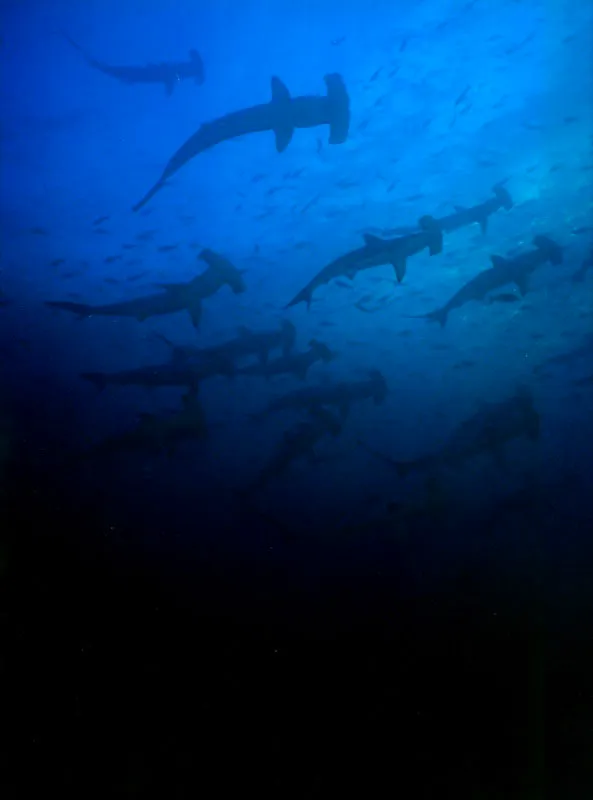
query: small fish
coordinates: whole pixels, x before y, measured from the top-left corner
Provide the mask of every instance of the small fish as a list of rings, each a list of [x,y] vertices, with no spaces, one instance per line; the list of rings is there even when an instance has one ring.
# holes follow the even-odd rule
[[[93,221],[93,226],[98,226],[105,222],[109,220],[111,218],[108,216],[100,216]]]
[[[456,107],[461,104],[461,103],[466,97],[470,89],[469,83],[457,98],[454,105]]]
[[[65,259],[63,258],[58,258],[51,261],[50,264],[51,267],[57,267],[65,263]]]
[[[104,283],[115,285],[116,285],[120,282],[117,279],[109,277],[105,278],[104,279]]]
[[[340,279],[336,279],[334,283],[338,286],[347,289],[352,289],[353,285],[350,283]]]
[[[34,227],[29,229],[29,233],[33,235],[40,236],[45,236],[49,235],[49,234],[48,230],[42,227]]]
[[[178,244],[175,244],[171,245],[162,245],[157,248],[157,251],[160,252],[164,253],[171,252],[177,249],[178,248]]]
[[[95,234],[101,235],[105,235],[109,234],[109,231],[103,228],[95,228],[94,231]]]
[[[117,262],[115,261],[121,260],[122,256],[120,255],[111,255],[113,256],[109,256],[104,259],[104,263],[109,264]]]
[[[373,82],[378,78],[381,73],[383,69],[383,67],[379,67],[373,74],[369,80],[369,84]]]
[[[126,280],[129,282],[133,282],[138,280],[142,278],[148,274],[148,270],[144,270],[146,271],[143,271],[127,277]]]
[[[135,248],[137,246],[134,244],[133,244],[126,243],[122,244],[122,249],[126,250],[130,250]]]
[[[418,193],[420,194],[416,194],[406,197],[405,200],[407,202],[413,202],[422,199],[425,195],[422,193]]]
[[[141,241],[150,241],[154,238],[154,234],[158,231],[154,230],[147,230],[140,233],[135,236],[136,240]]]
[[[578,117],[572,116],[568,116],[563,119],[563,123],[566,124],[572,124],[576,122],[578,122]]]
[[[460,361],[455,363],[452,368],[456,370],[469,368],[475,365],[476,363],[475,361],[469,360],[462,360]]]
[[[339,37],[332,40],[331,43],[332,46],[338,46],[345,42],[346,38],[346,36],[344,35]]]
[[[252,177],[251,182],[255,184],[263,180],[267,177],[267,175],[262,173],[258,173]]]

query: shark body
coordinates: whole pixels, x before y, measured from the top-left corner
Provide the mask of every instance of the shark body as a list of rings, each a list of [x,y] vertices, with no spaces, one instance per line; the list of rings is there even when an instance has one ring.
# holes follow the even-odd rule
[[[82,318],[93,316],[118,316],[131,317],[143,322],[150,317],[176,313],[184,310],[188,312],[195,328],[199,327],[202,314],[202,301],[216,293],[225,285],[229,285],[234,293],[243,293],[245,286],[241,272],[224,257],[209,250],[203,250],[198,257],[208,265],[205,271],[189,282],[160,284],[163,291],[156,294],[145,296],[122,302],[102,305],[94,305],[65,301],[54,301],[46,302],[47,306],[71,312]]]
[[[199,53],[194,49],[189,50],[189,60],[181,62],[163,62],[139,66],[113,66],[92,58],[83,48],[68,35],[64,33],[62,34],[72,47],[81,53],[87,63],[93,68],[126,84],[162,84],[168,96],[172,94],[176,84],[184,80],[192,79],[198,85],[202,85],[204,81],[204,65]]]
[[[407,315],[413,318],[423,318],[440,323],[441,327],[445,326],[450,312],[472,301],[483,301],[493,291],[510,284],[515,284],[523,297],[528,290],[529,277],[535,269],[548,261],[555,265],[561,264],[563,259],[561,247],[547,236],[539,235],[532,240],[536,249],[520,255],[513,259],[506,259],[501,256],[495,255],[491,256],[492,267],[479,273],[469,281],[443,306],[429,313],[420,315]]]
[[[316,289],[339,277],[346,277],[353,279],[359,271],[388,264],[393,265],[398,283],[402,281],[406,274],[407,258],[427,248],[432,256],[442,252],[442,233],[435,219],[429,216],[423,216],[419,222],[421,231],[393,239],[384,239],[368,234],[364,235],[365,245],[341,256],[328,264],[288,303],[287,308],[304,302],[310,307],[313,293]]]
[[[363,442],[359,443],[366,449],[396,469],[401,478],[416,470],[432,470],[447,467],[458,468],[471,459],[483,453],[491,453],[501,464],[504,457],[503,446],[510,441],[525,435],[532,441],[539,439],[540,427],[540,418],[534,406],[532,394],[527,388],[520,388],[515,395],[502,402],[483,404],[479,411],[460,425],[453,433],[445,445],[440,451],[409,461],[398,461],[371,448]]]
[[[330,125],[329,144],[340,144],[347,140],[350,119],[349,100],[346,88],[340,74],[331,74],[324,77],[327,89],[327,96],[305,96],[291,97],[287,88],[278,77],[273,77],[271,82],[272,98],[270,102],[253,106],[233,112],[203,125],[181,146],[168,162],[160,178],[138,203],[132,207],[134,212],[139,211],[166,184],[167,180],[197,155],[223,142],[248,134],[269,131],[274,133],[277,151],[282,152],[288,147],[295,129]]]
[[[267,363],[253,364],[238,370],[239,374],[265,377],[269,379],[274,376],[284,374],[291,374],[302,380],[306,379],[309,368],[318,361],[328,363],[335,358],[335,354],[324,344],[313,339],[309,342],[310,348],[307,352],[288,354]]]
[[[388,390],[386,382],[382,374],[377,370],[371,370],[367,380],[359,381],[348,381],[299,389],[271,401],[265,410],[253,416],[257,419],[270,413],[285,410],[309,411],[328,406],[337,408],[342,418],[346,418],[353,403],[372,397],[376,405],[381,405],[387,396]]]

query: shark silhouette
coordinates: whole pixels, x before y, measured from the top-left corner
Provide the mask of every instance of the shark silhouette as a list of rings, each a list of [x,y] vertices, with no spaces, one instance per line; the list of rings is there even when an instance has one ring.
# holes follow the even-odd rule
[[[445,327],[449,313],[453,310],[473,301],[483,301],[492,291],[513,283],[518,287],[521,296],[525,295],[528,290],[529,275],[539,266],[549,261],[555,265],[562,263],[563,257],[561,247],[548,237],[543,235],[537,235],[533,241],[536,249],[520,255],[513,259],[506,259],[497,255],[491,255],[492,267],[479,273],[461,288],[444,306],[426,314],[416,315],[405,315],[412,318],[423,318],[440,323],[441,327]]]
[[[428,248],[431,255],[439,254],[442,250],[443,236],[437,222],[433,217],[427,215],[418,220],[421,231],[393,239],[384,239],[368,234],[364,234],[365,245],[341,256],[328,264],[287,304],[286,308],[305,302],[310,309],[313,292],[319,287],[336,278],[344,276],[352,279],[359,271],[390,263],[394,268],[398,282],[402,281],[406,274],[407,258]]]
[[[478,223],[481,227],[482,233],[486,233],[488,224],[488,217],[502,208],[508,211],[513,208],[513,201],[509,193],[500,183],[493,187],[494,197],[486,201],[471,207],[466,208],[461,206],[455,206],[455,212],[447,216],[437,219],[438,224],[443,232],[451,232],[474,223]]]
[[[168,96],[172,94],[176,83],[192,78],[196,84],[201,85],[204,81],[204,68],[202,60],[198,52],[194,49],[189,50],[189,60],[185,62],[164,62],[142,66],[111,66],[93,58],[76,42],[67,34],[62,32],[63,36],[75,49],[81,53],[88,64],[95,69],[105,74],[109,75],[126,84],[145,84],[162,83]]]
[[[291,97],[287,88],[278,77],[273,77],[271,81],[272,97],[270,102],[253,106],[234,112],[202,125],[177,151],[168,162],[160,178],[141,200],[133,207],[133,211],[138,211],[166,184],[167,180],[197,155],[225,141],[252,133],[272,131],[275,136],[277,152],[282,152],[288,147],[295,129],[315,127],[326,124],[330,127],[329,144],[341,144],[347,140],[350,116],[348,94],[340,74],[331,74],[324,77],[327,89],[327,96],[305,96]]]
[[[384,377],[377,369],[369,370],[369,378],[362,381],[347,381],[318,386],[307,387],[296,390],[271,401],[263,411],[252,415],[253,419],[257,420],[273,412],[286,410],[309,411],[328,406],[336,407],[344,420],[347,416],[353,403],[370,398],[374,400],[375,405],[383,404],[388,393],[388,388]]]
[[[464,421],[454,432],[441,450],[411,461],[398,461],[370,447],[364,442],[359,440],[359,444],[374,455],[395,468],[400,477],[404,477],[412,471],[445,467],[459,467],[469,460],[483,453],[491,453],[499,463],[503,464],[504,455],[503,448],[506,443],[524,435],[534,442],[540,437],[540,417],[534,406],[532,393],[528,387],[519,387],[514,395],[499,403],[484,403],[476,414]]]
[[[236,269],[226,258],[208,249],[204,249],[198,257],[208,265],[207,269],[191,281],[183,283],[173,283],[159,284],[164,291],[124,302],[101,305],[92,305],[73,302],[55,301],[45,302],[47,306],[75,313],[81,318],[93,316],[128,316],[143,321],[152,316],[166,315],[185,310],[189,313],[194,327],[198,328],[201,320],[202,310],[202,301],[216,293],[222,286],[229,285],[235,294],[244,292],[246,288],[240,270]]]
[[[329,363],[336,357],[336,353],[332,352],[327,345],[313,338],[309,343],[310,349],[305,352],[285,355],[270,362],[250,365],[238,370],[239,374],[255,376],[262,376],[268,378],[282,374],[292,374],[302,380],[306,379],[309,368],[318,361]]]

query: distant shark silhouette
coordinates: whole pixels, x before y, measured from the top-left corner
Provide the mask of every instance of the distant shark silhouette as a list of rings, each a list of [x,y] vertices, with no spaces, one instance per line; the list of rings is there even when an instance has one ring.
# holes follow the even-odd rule
[[[382,405],[387,397],[388,389],[384,376],[377,369],[370,369],[368,379],[361,381],[346,381],[299,389],[279,397],[271,401],[266,408],[261,411],[251,415],[252,419],[257,420],[264,418],[273,412],[286,410],[309,411],[328,406],[338,408],[342,420],[347,417],[353,403],[370,398],[374,400],[375,405]]]
[[[227,259],[206,248],[198,257],[208,264],[208,268],[190,282],[160,284],[163,292],[122,302],[95,306],[81,303],[59,301],[55,302],[45,302],[47,306],[72,312],[83,318],[97,315],[104,316],[128,316],[143,321],[152,316],[165,315],[185,310],[190,314],[194,327],[198,329],[201,319],[203,299],[212,296],[225,284],[229,285],[235,294],[245,292],[245,286],[240,270],[236,269]]]
[[[175,84],[187,79],[193,79],[196,84],[201,85],[204,81],[204,68],[202,60],[198,52],[194,49],[189,50],[189,61],[183,62],[164,62],[142,66],[112,66],[96,60],[89,55],[86,51],[65,32],[60,33],[75,49],[81,53],[88,64],[102,73],[109,75],[124,83],[131,84],[163,83],[166,93],[170,96],[173,92]]]
[[[503,208],[508,211],[513,208],[513,201],[509,193],[500,183],[493,187],[494,197],[484,202],[468,208],[459,206],[455,206],[455,212],[447,216],[437,219],[437,222],[443,232],[451,232],[474,223],[478,223],[482,229],[482,233],[486,233],[489,216]]]
[[[239,369],[238,374],[264,377],[268,379],[274,376],[284,374],[291,374],[304,381],[311,366],[318,361],[322,361],[327,364],[331,362],[338,355],[333,352],[323,343],[312,338],[309,343],[310,350],[300,353],[293,353],[265,363],[255,364]]]
[[[269,103],[252,106],[229,114],[202,125],[179,149],[168,162],[159,180],[133,208],[136,213],[166,184],[167,180],[197,155],[225,141],[252,133],[271,131],[275,134],[277,152],[283,152],[291,141],[295,128],[309,128],[327,124],[330,128],[329,144],[341,144],[347,140],[350,117],[348,93],[340,74],[331,74],[324,77],[327,88],[327,96],[305,96],[291,97],[287,88],[278,77],[273,77],[271,81],[272,98]]]
[[[528,387],[522,386],[517,388],[516,394],[499,403],[483,403],[479,411],[462,423],[453,433],[440,451],[409,461],[398,461],[370,447],[359,439],[359,444],[374,455],[395,468],[399,476],[403,477],[415,470],[427,469],[431,470],[447,467],[458,468],[471,459],[483,453],[491,453],[501,466],[505,466],[503,448],[506,443],[522,436],[526,436],[533,441],[537,441],[540,434],[540,417],[534,406],[532,393]]]
[[[418,220],[422,231],[393,239],[384,239],[368,234],[364,235],[365,245],[337,258],[325,267],[289,302],[286,308],[304,302],[310,307],[313,293],[316,289],[336,278],[344,276],[352,279],[358,271],[390,263],[394,268],[398,282],[402,281],[406,273],[407,258],[428,248],[431,256],[442,252],[442,233],[435,219],[427,215]]]
[[[535,250],[522,254],[513,259],[506,259],[498,255],[491,255],[492,267],[479,273],[461,288],[444,306],[426,314],[418,315],[405,315],[411,318],[423,318],[440,323],[441,327],[445,327],[449,312],[472,301],[483,301],[489,293],[513,282],[518,288],[522,297],[528,290],[528,281],[531,274],[537,267],[549,261],[555,265],[559,265],[563,261],[562,248],[547,236],[539,235],[534,238]]]

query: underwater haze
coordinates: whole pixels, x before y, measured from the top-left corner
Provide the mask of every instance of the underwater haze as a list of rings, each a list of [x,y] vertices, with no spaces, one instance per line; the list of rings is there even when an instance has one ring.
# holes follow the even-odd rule
[[[0,471],[5,535],[0,572],[26,587],[45,559],[70,587],[95,560],[124,587],[108,608],[125,607],[140,568],[166,586],[189,586],[181,607],[201,608],[198,618],[230,618],[275,642],[295,630],[324,642],[341,632],[399,624],[424,639],[416,609],[458,608],[490,626],[502,607],[514,632],[519,619],[548,630],[559,653],[559,640],[592,615],[593,425],[593,6],[580,0],[316,0],[122,0],[14,0],[2,3],[0,53]],[[508,744],[504,781],[484,776],[471,756],[455,776],[465,775],[474,797],[544,797],[586,797],[577,766],[570,778],[549,777],[536,756]],[[569,744],[577,764],[593,692],[588,680]],[[148,786],[150,745],[139,745],[128,786]],[[537,750],[536,722],[529,716],[524,733]],[[334,796],[322,782],[300,797]],[[69,782],[54,764],[56,785]]]

